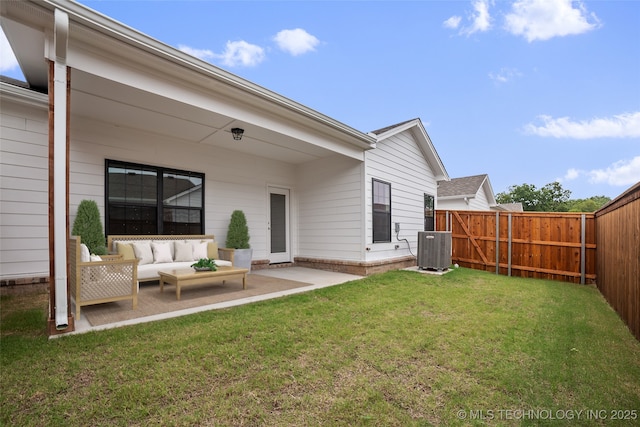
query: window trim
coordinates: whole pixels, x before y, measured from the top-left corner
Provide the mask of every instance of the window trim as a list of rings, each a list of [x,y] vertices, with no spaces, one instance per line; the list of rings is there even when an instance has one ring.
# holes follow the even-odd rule
[[[109,159],[105,159],[104,195],[105,203],[105,222],[104,226],[106,235],[112,234],[109,229],[109,214],[110,210],[109,191],[109,167],[141,169],[155,172],[157,178],[156,193],[156,202],[155,206],[156,210],[156,234],[161,235],[166,234],[164,230],[164,207],[173,208],[185,208],[191,211],[196,210],[200,212],[200,231],[196,234],[204,234],[205,230],[205,174],[201,172],[191,171],[165,167],[125,161]],[[163,178],[167,174],[183,175],[201,179],[201,207],[167,206],[164,204],[163,189]],[[139,204],[137,206],[152,206]]]
[[[374,178],[372,178],[372,243],[387,243],[391,242],[391,220],[392,204],[391,183],[389,182]],[[388,226],[384,233],[384,236],[377,236],[376,229],[376,213],[380,214],[383,212],[376,211],[375,207],[376,193],[376,183],[382,184],[387,186],[389,192],[388,201],[388,213],[385,214],[388,218]],[[384,240],[381,240],[380,237],[384,237]]]
[[[435,207],[436,197],[428,193],[424,193],[424,231],[435,231]],[[431,198],[432,204],[432,210],[431,208],[432,216],[432,221],[433,229],[429,230],[427,228],[427,206],[426,201],[427,203],[427,197]]]

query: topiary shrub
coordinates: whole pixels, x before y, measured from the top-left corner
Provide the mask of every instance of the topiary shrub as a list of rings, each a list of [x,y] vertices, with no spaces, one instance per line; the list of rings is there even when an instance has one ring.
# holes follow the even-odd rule
[[[249,235],[247,223],[245,215],[242,210],[235,210],[232,214],[228,229],[226,243],[226,247],[237,249],[247,249],[250,247],[249,242],[250,237]]]
[[[96,202],[92,200],[82,200],[79,205],[72,229],[72,235],[81,237],[81,242],[86,244],[91,254],[102,255],[107,254],[103,229],[99,210]]]

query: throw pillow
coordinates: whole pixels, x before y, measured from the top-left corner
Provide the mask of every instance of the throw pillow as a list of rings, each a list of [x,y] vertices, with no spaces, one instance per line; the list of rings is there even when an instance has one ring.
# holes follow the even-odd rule
[[[136,259],[132,244],[130,243],[117,243],[117,250],[118,254],[122,256],[124,260],[131,260]]]
[[[152,251],[149,242],[133,242],[133,248],[135,255],[139,260],[139,265],[152,264],[154,259]]]
[[[218,246],[217,242],[208,242],[207,250],[208,254],[208,258],[213,259],[217,259],[219,258],[218,253]]]
[[[92,254],[91,256],[90,254],[90,261],[93,262],[97,262],[102,261],[102,258],[100,256]]]
[[[193,256],[193,251],[191,243],[183,241],[174,241],[175,256],[174,260],[177,262],[194,261]]]
[[[82,262],[89,262],[91,261],[90,257],[90,253],[88,248],[85,244],[81,243],[81,247],[80,260]]]
[[[153,264],[164,263],[171,263],[173,260],[171,254],[170,243],[160,243],[152,242],[151,246],[153,254]]]
[[[193,242],[193,256],[194,260],[198,260],[204,258],[208,258],[207,247],[207,242]]]

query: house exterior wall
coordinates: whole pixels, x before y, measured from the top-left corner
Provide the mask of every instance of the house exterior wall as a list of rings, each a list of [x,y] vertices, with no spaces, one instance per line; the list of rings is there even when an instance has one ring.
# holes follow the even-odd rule
[[[335,156],[329,158],[321,159],[298,166],[298,176],[297,185],[299,216],[298,234],[299,238],[298,256],[334,260],[362,260],[364,251],[363,225],[364,207],[362,178],[364,169],[363,162],[344,157]]]
[[[490,205],[483,185],[476,194],[476,197],[470,200],[470,208],[473,210],[486,211],[490,210]]]
[[[48,105],[46,95],[38,95],[39,101],[7,97],[3,92],[0,113],[0,279],[7,280],[42,277],[49,276],[48,219]]]
[[[436,198],[437,194],[437,182],[435,176],[413,136],[410,130],[399,133],[379,142],[376,149],[365,153],[366,170],[364,179],[365,217],[366,261],[375,261],[411,255],[417,252],[417,233],[424,230],[424,195],[428,194]],[[392,229],[391,242],[387,243],[373,243],[372,218],[372,182],[373,178],[391,183],[391,225]],[[400,223],[400,232],[397,237],[394,231],[395,222]],[[410,251],[407,242],[398,239],[408,239],[410,246]]]
[[[246,216],[250,234],[250,245],[254,250],[253,259],[264,259],[268,257],[267,240],[268,185],[276,185],[293,188],[296,181],[295,166],[280,162],[218,148],[214,149],[208,146],[174,141],[163,136],[129,131],[97,122],[72,118],[71,144],[70,205],[70,222],[74,220],[77,207],[82,199],[91,199],[97,201],[104,222],[104,205],[105,159],[117,160],[205,173],[205,234],[215,234],[217,242],[224,246],[231,213],[237,209],[243,210]]]
[[[462,210],[485,211],[491,210],[484,189],[482,188],[476,193],[475,197],[470,197],[468,205],[463,198],[449,199],[438,199],[438,210]]]

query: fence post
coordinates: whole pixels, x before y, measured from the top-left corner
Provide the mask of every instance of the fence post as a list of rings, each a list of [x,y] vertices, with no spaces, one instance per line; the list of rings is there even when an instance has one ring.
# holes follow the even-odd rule
[[[509,213],[508,218],[508,274],[509,278],[511,276],[512,260],[512,215],[513,214]]]
[[[499,212],[496,212],[496,273],[498,276],[499,272],[499,241],[500,243],[499,236],[499,219],[500,217]]]
[[[586,259],[586,215],[583,213],[581,216],[581,254],[580,258],[581,268],[581,284],[584,285],[586,281],[585,279]]]

